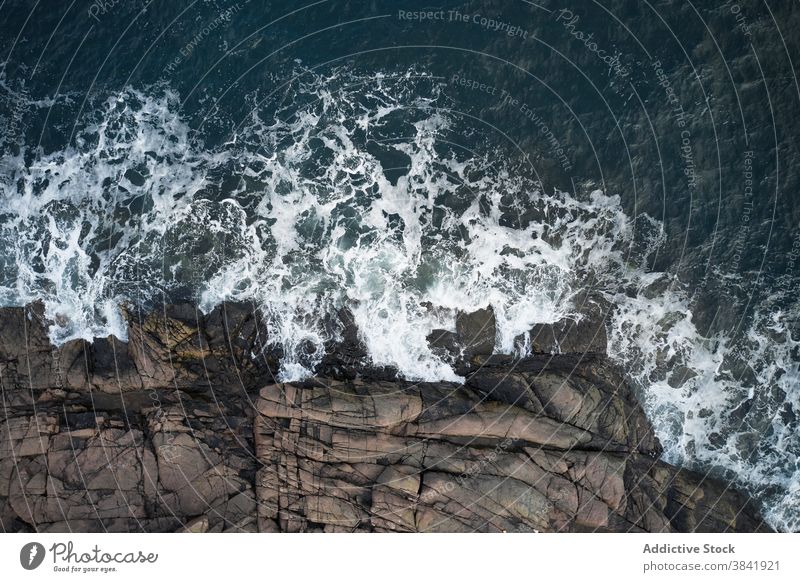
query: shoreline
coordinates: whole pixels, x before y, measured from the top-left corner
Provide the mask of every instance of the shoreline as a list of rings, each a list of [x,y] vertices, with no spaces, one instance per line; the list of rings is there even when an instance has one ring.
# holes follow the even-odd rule
[[[158,313],[128,313],[128,344],[111,337],[71,341],[55,349],[50,343],[39,305],[0,309],[0,377],[5,415],[0,421],[0,515],[4,531],[723,531],[772,531],[762,520],[755,501],[718,480],[659,461],[661,446],[633,392],[607,357],[590,319],[580,324],[559,323],[536,330],[533,355],[522,360],[493,355],[479,334],[492,331],[487,314],[465,314],[455,334],[471,340],[458,364],[465,383],[399,381],[391,370],[368,368],[353,329],[324,360],[318,377],[290,384],[275,380],[278,363],[273,356],[251,357],[267,340],[260,315],[246,305],[226,303],[198,321],[190,304],[167,306]],[[551,355],[552,338],[571,352]]]

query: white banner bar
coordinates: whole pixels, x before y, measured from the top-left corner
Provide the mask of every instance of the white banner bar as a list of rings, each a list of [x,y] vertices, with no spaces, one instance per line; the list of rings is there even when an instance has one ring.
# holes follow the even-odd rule
[[[114,582],[170,579],[227,581],[261,579],[348,581],[411,578],[425,581],[441,575],[443,580],[615,580],[726,580],[759,581],[800,580],[797,534],[358,534],[8,534],[0,536],[0,565],[3,580],[109,580]]]

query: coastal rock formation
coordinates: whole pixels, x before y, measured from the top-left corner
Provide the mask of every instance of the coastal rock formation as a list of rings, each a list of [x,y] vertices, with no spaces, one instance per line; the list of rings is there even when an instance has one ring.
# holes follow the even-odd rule
[[[223,304],[206,316],[189,305],[170,306],[148,315],[128,310],[129,339],[97,338],[92,343],[78,340],[53,348],[41,305],[0,309],[0,379],[3,413],[0,417],[0,522],[4,531],[247,531],[251,532],[356,531],[541,531],[768,531],[752,501],[720,481],[660,462],[660,446],[645,415],[620,374],[599,350],[597,328],[552,325],[547,332],[569,334],[569,350],[534,345],[534,356],[521,360],[493,355],[484,333],[495,333],[491,310],[461,317],[449,345],[457,347],[459,336],[469,336],[469,344],[456,355],[465,383],[415,383],[399,380],[391,371],[370,369],[354,330],[346,330],[344,344],[330,351],[320,368],[322,376],[299,383],[279,383],[275,377],[277,362],[266,348],[266,329],[257,312],[247,305]]]

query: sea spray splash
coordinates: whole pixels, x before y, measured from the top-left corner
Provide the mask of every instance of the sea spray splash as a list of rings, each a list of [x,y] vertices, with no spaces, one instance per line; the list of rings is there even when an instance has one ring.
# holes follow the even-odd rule
[[[163,275],[160,264],[167,251],[163,245],[174,235],[177,223],[190,222],[199,214],[192,198],[207,185],[205,170],[208,156],[197,156],[189,138],[189,128],[172,112],[178,98],[170,92],[156,99],[136,90],[130,90],[105,100],[87,118],[75,139],[75,144],[49,154],[23,150],[14,163],[3,163],[0,196],[3,218],[0,228],[0,240],[5,258],[0,294],[6,304],[22,304],[41,299],[51,322],[51,337],[57,345],[74,338],[90,339],[111,334],[125,338],[117,305],[126,300],[146,302],[169,288],[171,282]]]
[[[800,342],[790,326],[800,314],[796,298],[778,294],[765,298],[750,317],[742,319],[742,333],[719,332],[707,337],[697,328],[686,291],[679,284],[663,288],[664,275],[641,277],[637,294],[619,294],[615,299],[615,311],[609,322],[609,355],[624,367],[665,449],[664,458],[671,463],[709,473],[748,490],[763,502],[763,513],[773,526],[785,531],[796,531],[800,526],[800,444],[797,412],[800,408]]]
[[[131,89],[95,101],[78,123],[72,145],[47,153],[20,142],[20,153],[3,157],[0,173],[0,243],[3,258],[0,298],[5,306],[44,301],[54,343],[113,334],[124,339],[125,328],[117,306],[125,301],[149,307],[164,301],[195,299],[206,312],[224,300],[252,300],[266,315],[270,346],[281,354],[281,379],[300,379],[313,373],[327,346],[342,331],[330,325],[341,307],[349,307],[373,364],[393,366],[407,379],[460,381],[450,365],[430,350],[425,338],[434,329],[453,329],[455,314],[492,305],[497,319],[496,351],[511,353],[532,325],[577,315],[572,299],[588,285],[615,305],[608,322],[610,352],[636,384],[670,460],[704,469],[715,466],[772,503],[767,515],[779,527],[797,529],[797,343],[788,326],[790,316],[767,305],[738,339],[720,333],[707,338],[697,329],[686,293],[670,274],[646,272],[647,257],[664,241],[660,223],[646,216],[626,217],[619,198],[588,187],[581,193],[544,192],[528,166],[479,141],[463,148],[466,122],[451,111],[439,81],[416,72],[360,78],[342,69],[327,76],[303,75],[292,89],[292,102],[276,105],[253,96],[252,112],[222,146],[208,147],[180,113],[179,96],[163,88]],[[752,364],[747,378],[735,370],[743,360]]]
[[[191,296],[207,311],[223,300],[254,300],[263,310],[271,329],[270,344],[281,352],[281,378],[288,380],[310,376],[338,331],[328,325],[342,306],[349,307],[374,365],[395,366],[407,379],[460,381],[449,365],[432,352],[424,338],[435,328],[453,328],[455,313],[493,306],[497,319],[497,350],[509,352],[534,323],[551,322],[569,314],[578,276],[618,258],[631,230],[616,198],[595,191],[583,201],[564,193],[543,194],[527,167],[448,145],[463,126],[440,105],[443,98],[438,82],[426,76],[407,74],[360,79],[340,71],[326,78],[310,77],[297,84],[294,102],[278,108],[254,106],[251,116],[222,147],[207,149],[180,115],[177,95],[168,91],[130,89],[101,101],[79,125],[74,144],[62,150],[30,157],[29,163],[7,165],[2,180],[2,245],[14,259],[5,265],[3,296],[6,305],[43,300],[55,342],[125,333],[116,305],[125,302],[147,305]]]
[[[425,338],[435,328],[453,328],[456,311],[473,311],[491,304],[497,319],[497,349],[509,353],[534,324],[552,322],[570,314],[580,275],[619,259],[632,232],[617,198],[595,191],[581,200],[562,192],[545,195],[527,167],[451,146],[463,123],[439,105],[441,88],[429,78],[371,78],[369,88],[335,77],[299,85],[294,94],[304,96],[263,122],[256,113],[235,138],[242,150],[235,155],[246,164],[246,183],[237,196],[251,200],[257,220],[248,232],[252,242],[238,261],[230,261],[203,291],[201,305],[205,310],[225,299],[252,300],[264,307],[278,332],[269,341],[279,342],[283,355],[282,379],[297,379],[311,373],[324,352],[326,332],[318,313],[334,314],[342,305],[349,308],[374,365],[395,366],[406,379],[460,381],[448,363],[432,352]]]

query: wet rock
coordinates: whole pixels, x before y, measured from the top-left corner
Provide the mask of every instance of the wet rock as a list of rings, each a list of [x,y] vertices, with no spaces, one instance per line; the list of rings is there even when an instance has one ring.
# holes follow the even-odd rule
[[[44,316],[44,306],[38,302],[23,308],[0,308],[0,372],[5,389],[21,392],[16,397],[29,400],[48,390],[81,390],[86,388],[88,379],[87,362],[87,343],[82,340],[75,340],[68,342],[57,348],[51,344],[48,338],[49,323]]]
[[[494,349],[496,334],[496,326],[493,308],[489,307],[470,313],[459,312],[456,318],[456,335],[464,353],[468,356],[475,354],[491,354]]]
[[[332,337],[339,336],[339,341],[330,342],[319,368],[320,373],[328,377],[343,379],[352,379],[360,374],[369,373],[369,363],[367,350],[358,334],[358,330],[351,311],[347,308],[342,308],[337,315],[337,320],[329,323],[329,332]]]
[[[55,350],[48,342],[40,307],[0,310],[0,385],[5,414],[0,424],[0,523],[4,531],[47,532],[82,531],[325,531],[767,531],[752,500],[711,478],[675,468],[657,459],[662,451],[649,423],[619,371],[601,354],[536,355],[522,360],[491,354],[495,331],[491,310],[460,317],[456,333],[470,352],[464,383],[409,383],[370,369],[354,329],[349,330],[349,344],[325,361],[331,374],[299,383],[275,383],[273,363],[262,357],[265,333],[261,319],[248,305],[225,304],[204,317],[189,305],[172,306],[150,315],[129,314],[131,340],[127,344],[111,337],[88,344],[73,341]],[[344,359],[348,354],[359,362],[351,365]]]
[[[125,391],[138,390],[142,388],[142,380],[136,367],[134,360],[129,351],[129,345],[112,336],[105,338],[96,338],[90,348],[91,360],[91,382],[94,388],[101,391],[113,393]]]
[[[461,354],[461,346],[458,335],[454,332],[440,329],[435,329],[427,336],[426,340],[434,354],[447,361],[452,361]]]
[[[537,324],[530,330],[530,343],[532,352],[546,354],[581,353],[605,353],[607,348],[605,329],[594,321],[565,319],[553,324]]]
[[[428,344],[437,355],[450,362],[467,360],[471,357],[477,355],[490,355],[494,350],[496,339],[496,322],[492,306],[472,312],[458,312],[455,321],[455,331],[450,331],[438,329],[431,332],[427,338]]]
[[[505,404],[518,406],[535,413],[542,413],[543,407],[532,388],[529,381],[524,375],[508,370],[495,370],[488,368],[481,368],[468,376],[466,384],[483,395],[488,399],[499,401]]]
[[[135,366],[142,380],[144,388],[164,388],[175,385],[180,386],[193,386],[200,384],[202,376],[202,362],[210,356],[211,352],[202,330],[202,322],[199,311],[188,305],[166,307],[162,312],[156,311],[145,314],[128,312],[130,353]]]
[[[211,354],[205,361],[205,368],[215,377],[224,377],[227,383],[249,387],[254,383],[262,383],[264,376],[273,377],[278,366],[267,347],[268,336],[265,322],[253,304],[224,302],[213,309],[204,319],[202,326]]]
[[[607,353],[607,338],[605,328],[605,321],[611,307],[607,301],[601,298],[587,294],[583,294],[574,300],[579,312],[579,316],[574,318],[567,318],[551,324],[537,324],[529,332],[530,349],[533,353],[546,354],[562,354]]]

